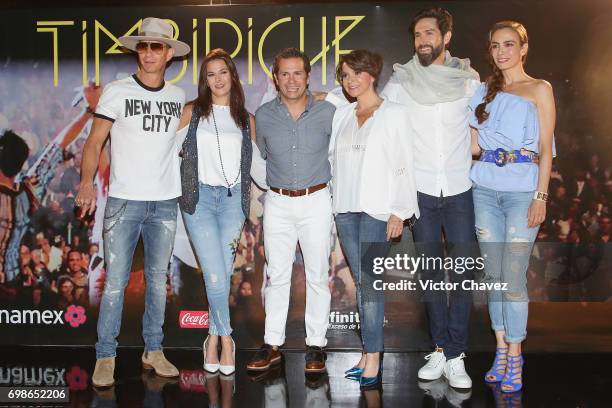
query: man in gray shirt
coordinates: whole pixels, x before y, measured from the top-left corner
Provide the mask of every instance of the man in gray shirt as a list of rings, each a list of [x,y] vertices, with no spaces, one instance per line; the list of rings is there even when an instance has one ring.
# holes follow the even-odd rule
[[[286,322],[289,304],[291,279],[296,247],[299,240],[304,260],[306,283],[306,305],[305,318],[307,351],[305,373],[325,372],[325,355],[323,348],[327,344],[326,334],[328,323],[331,297],[328,282],[332,223],[333,219],[330,192],[327,184],[331,177],[328,149],[335,106],[328,102],[315,100],[308,90],[310,62],[304,53],[294,48],[286,48],[275,57],[272,74],[280,96],[258,108],[256,115],[256,140],[262,155],[267,161],[267,183],[270,187],[264,207],[264,230],[268,283],[265,289],[265,327],[264,344],[247,365],[248,370],[262,371],[281,361],[281,354],[278,348],[284,343]]]

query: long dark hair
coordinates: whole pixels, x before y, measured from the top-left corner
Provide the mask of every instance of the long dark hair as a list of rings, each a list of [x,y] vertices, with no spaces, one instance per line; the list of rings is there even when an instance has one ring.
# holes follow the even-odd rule
[[[202,117],[208,118],[212,110],[212,92],[208,85],[207,78],[208,73],[207,68],[208,63],[214,60],[220,60],[224,61],[230,73],[231,79],[230,102],[230,112],[233,119],[238,127],[243,129],[248,126],[249,116],[245,106],[245,98],[243,89],[241,85],[236,67],[230,55],[223,49],[218,48],[210,51],[206,56],[201,66],[198,85],[198,97],[191,102],[200,109],[200,113]]]
[[[486,121],[489,115],[485,110],[487,104],[493,101],[498,93],[503,89],[504,84],[504,80],[502,72],[497,66],[494,61],[490,51],[492,37],[495,32],[501,29],[508,28],[514,30],[518,35],[521,46],[528,43],[528,37],[526,29],[521,23],[514,21],[507,20],[495,23],[491,28],[489,32],[489,44],[487,58],[493,72],[492,75],[488,76],[485,81],[487,89],[487,92],[483,102],[476,107],[475,114],[479,123]],[[525,63],[527,57],[526,53],[522,58],[522,63]]]

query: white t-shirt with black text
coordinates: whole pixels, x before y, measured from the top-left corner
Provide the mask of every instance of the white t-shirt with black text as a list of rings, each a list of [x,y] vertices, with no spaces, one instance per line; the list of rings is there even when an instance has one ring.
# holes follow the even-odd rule
[[[143,201],[157,201],[175,198],[181,195],[180,170],[180,162],[176,140],[176,134],[185,100],[185,93],[181,88],[165,82],[158,88],[152,88],[145,85],[135,75],[110,83],[105,86],[94,116],[112,121],[111,136],[111,156],[109,197]]]

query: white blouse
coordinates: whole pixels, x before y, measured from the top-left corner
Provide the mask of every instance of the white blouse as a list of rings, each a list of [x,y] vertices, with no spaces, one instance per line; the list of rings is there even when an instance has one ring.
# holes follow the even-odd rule
[[[373,121],[373,117],[368,118],[359,129],[358,125],[358,121],[355,109],[344,123],[342,129],[339,129],[338,137],[336,147],[336,168],[334,184],[334,213],[359,212],[364,212],[360,204],[362,171],[364,155],[370,134]]]
[[[366,148],[349,149],[352,145],[350,129],[354,129],[356,119],[355,112],[356,102],[337,108],[333,119],[329,155],[332,172],[332,188],[335,213],[346,211],[360,211],[382,221],[387,221],[392,213],[404,221],[414,216],[419,217],[416,186],[414,178],[413,157],[413,130],[408,118],[408,107],[385,100],[373,115],[355,135],[355,145],[364,144]],[[346,161],[345,156],[352,157],[352,164]],[[349,146],[348,152],[339,145]],[[352,188],[360,193],[349,192]],[[339,155],[339,149],[344,151]]]
[[[230,114],[230,107],[212,104],[219,135],[219,143],[226,177],[231,187],[241,182],[241,172],[240,168],[242,141],[242,131],[236,124]],[[196,133],[198,152],[198,177],[200,182],[210,185],[228,187],[222,172],[213,118],[211,114],[207,120],[203,118],[199,121]],[[261,189],[269,189],[265,181],[266,175],[266,163],[255,143],[251,141],[253,149],[250,176]],[[176,133],[177,151],[181,150],[190,126],[185,126]]]

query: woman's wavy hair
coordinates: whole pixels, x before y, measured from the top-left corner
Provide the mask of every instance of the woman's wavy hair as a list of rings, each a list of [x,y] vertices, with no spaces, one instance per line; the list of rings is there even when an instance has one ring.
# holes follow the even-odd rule
[[[341,85],[344,75],[342,71],[343,64],[345,64],[356,72],[367,72],[375,79],[373,84],[375,91],[377,87],[379,79],[383,66],[383,59],[380,54],[364,49],[356,49],[347,54],[342,55],[339,60],[336,71],[336,78]]]
[[[492,75],[488,76],[485,81],[487,92],[483,102],[476,107],[475,114],[479,124],[487,120],[489,115],[485,109],[487,104],[492,102],[496,96],[503,88],[504,80],[502,72],[497,66],[494,61],[490,51],[492,37],[496,31],[506,28],[514,30],[518,35],[521,46],[528,43],[528,37],[526,29],[521,23],[514,21],[507,20],[495,23],[491,28],[489,32],[489,43],[487,57],[489,64],[493,71]],[[522,63],[525,63],[527,58],[527,53],[522,58]]]
[[[208,85],[207,78],[208,71],[207,70],[208,63],[215,60],[220,60],[224,61],[228,68],[231,78],[230,103],[230,112],[233,119],[238,127],[243,129],[247,127],[249,120],[249,116],[245,106],[245,98],[243,90],[236,67],[230,55],[223,49],[218,48],[210,51],[206,56],[201,66],[198,85],[198,97],[191,102],[199,108],[202,117],[208,118],[212,110],[212,91]]]

